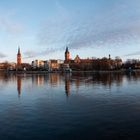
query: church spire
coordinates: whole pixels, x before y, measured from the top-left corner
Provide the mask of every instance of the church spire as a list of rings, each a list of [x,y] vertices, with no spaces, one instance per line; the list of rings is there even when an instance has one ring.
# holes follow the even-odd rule
[[[20,52],[20,47],[18,45],[18,54],[22,54]]]
[[[66,52],[68,52],[68,47],[66,47]]]
[[[65,61],[69,61],[70,59],[70,53],[68,49],[68,47],[66,47],[65,56]]]
[[[20,47],[18,47],[17,60],[17,64],[18,66],[21,65],[21,56]]]

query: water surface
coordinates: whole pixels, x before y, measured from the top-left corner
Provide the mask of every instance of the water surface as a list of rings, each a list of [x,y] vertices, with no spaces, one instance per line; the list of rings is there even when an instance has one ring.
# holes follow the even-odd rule
[[[30,75],[32,74],[0,74],[0,138],[5,140],[9,139],[20,140],[32,139],[53,140],[57,139],[64,140],[71,140],[76,139],[80,140],[97,139],[109,139],[113,140],[126,139],[131,140],[140,139],[140,73],[138,72],[123,74],[125,73],[83,73],[61,74],[55,73]]]

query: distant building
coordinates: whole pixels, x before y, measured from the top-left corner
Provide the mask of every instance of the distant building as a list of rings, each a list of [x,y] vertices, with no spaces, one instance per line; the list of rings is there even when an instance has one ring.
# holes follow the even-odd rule
[[[70,59],[70,53],[68,49],[68,47],[66,47],[65,56],[65,62],[68,62]]]
[[[27,63],[22,63],[21,66],[22,70],[26,71],[27,70],[31,70],[31,64]]]
[[[7,62],[0,63],[0,70],[14,70],[16,67],[16,63],[10,63],[6,61]]]
[[[48,69],[48,61],[40,60],[35,60],[33,61],[32,62],[32,68],[35,69]]]
[[[70,69],[78,71],[77,70],[89,71],[90,69],[90,71],[95,70],[109,70],[120,69],[122,66],[122,62],[121,58],[117,57],[115,59],[111,59],[111,57],[110,53],[108,58],[105,57],[100,59],[94,59],[93,57],[91,58],[82,59],[78,56],[80,55],[75,55],[77,56],[73,59],[74,60],[70,59],[70,53],[68,49],[68,47],[66,47],[65,56],[65,63],[63,64],[70,64],[68,65],[63,65],[63,69],[68,69],[69,66],[70,68]]]
[[[60,60],[53,59],[49,60],[49,70],[60,70],[62,65],[64,62],[65,61],[61,60]]]
[[[77,55],[74,60],[74,63],[80,63],[81,61],[80,57]]]
[[[68,68],[75,70],[92,70],[93,63],[94,59],[93,58],[89,59],[91,58],[83,59],[82,59],[78,56],[80,55],[75,55],[77,56],[73,59],[74,60],[70,59],[70,53],[68,49],[68,47],[66,47],[65,55],[65,59],[63,67],[63,69],[70,69]],[[69,65],[66,65],[67,64]]]
[[[20,66],[22,62],[21,60],[21,56],[20,47],[18,48],[17,59],[17,66]]]
[[[12,62],[13,63],[9,63],[9,65],[8,69],[11,70],[15,70],[16,68],[16,63]]]

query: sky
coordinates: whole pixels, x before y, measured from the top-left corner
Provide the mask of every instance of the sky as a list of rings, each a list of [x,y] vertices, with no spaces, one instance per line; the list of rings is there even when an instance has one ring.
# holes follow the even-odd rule
[[[30,62],[36,59],[46,60],[53,59],[64,59],[64,53],[67,45],[69,49],[72,60],[78,54],[82,58],[98,58],[107,57],[110,53],[112,58],[114,58],[119,55],[124,61],[131,58],[140,59],[140,0],[0,0],[0,62],[7,61],[12,62],[16,62],[16,57],[18,46],[20,46],[22,57],[23,62]]]

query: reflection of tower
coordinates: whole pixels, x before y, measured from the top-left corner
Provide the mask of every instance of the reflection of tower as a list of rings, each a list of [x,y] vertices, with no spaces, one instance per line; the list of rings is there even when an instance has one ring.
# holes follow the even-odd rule
[[[68,97],[70,94],[70,79],[69,75],[66,75],[65,78],[65,92]]]
[[[17,76],[17,88],[19,98],[21,94],[21,88],[22,84],[21,77],[19,76]]]
[[[65,56],[65,60],[66,62],[70,60],[70,53],[68,49],[68,47],[66,47]]]
[[[20,48],[18,48],[17,59],[17,65],[20,66],[21,64],[21,55]]]

